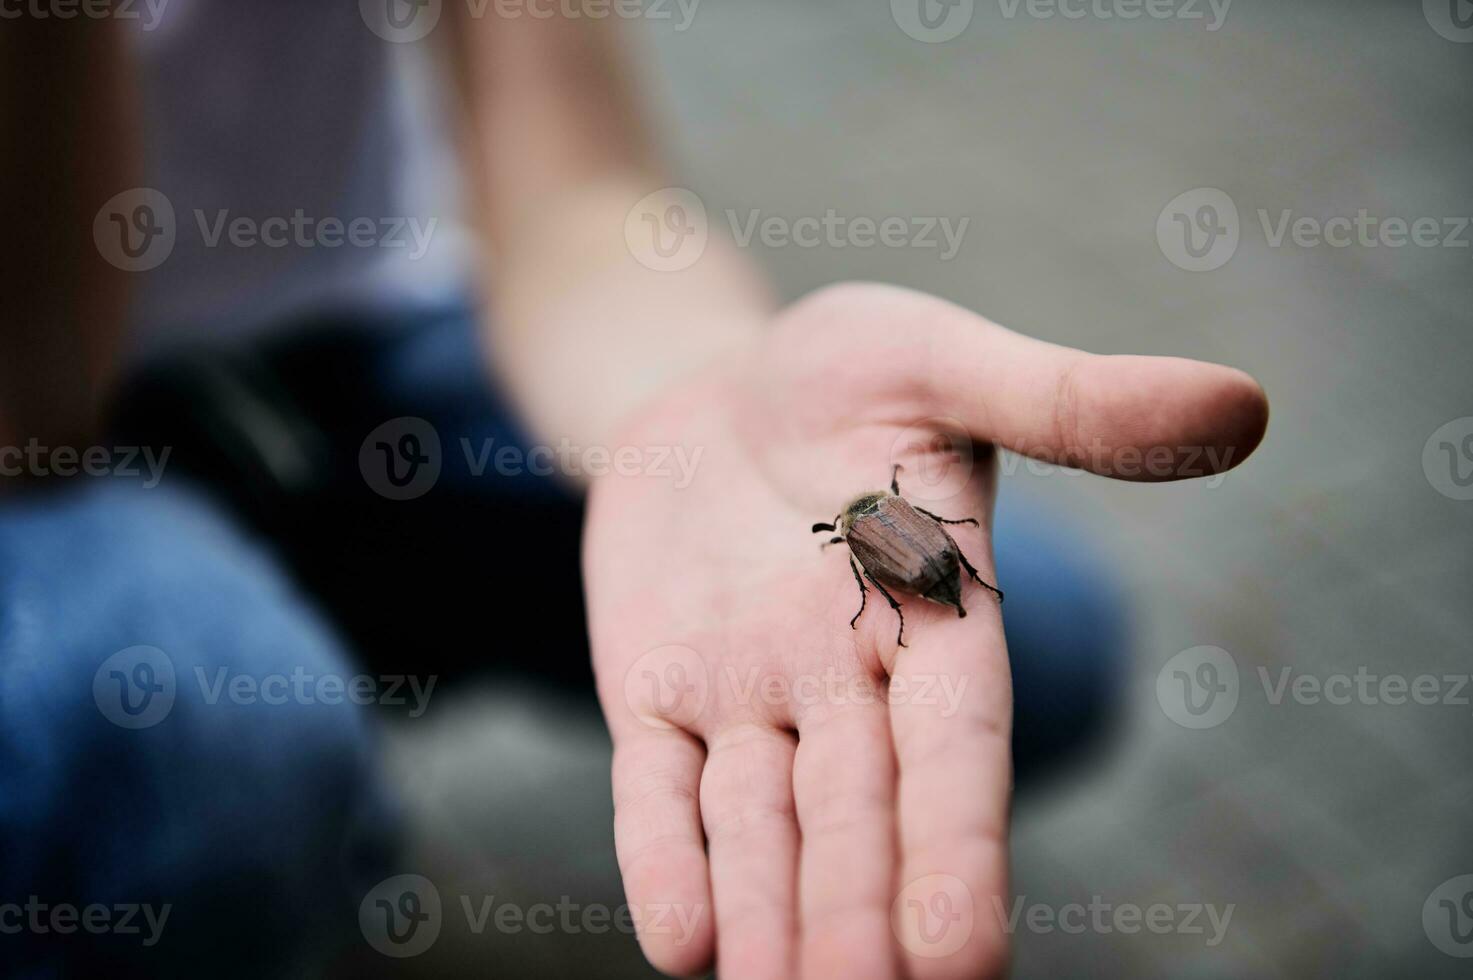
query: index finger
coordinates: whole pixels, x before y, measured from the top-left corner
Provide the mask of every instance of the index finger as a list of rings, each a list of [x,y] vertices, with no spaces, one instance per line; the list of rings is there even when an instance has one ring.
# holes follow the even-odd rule
[[[1011,753],[1012,688],[1000,608],[989,594],[973,586],[966,594],[967,618],[955,618],[947,610],[919,608],[913,599],[905,603],[917,613],[917,629],[907,632],[909,647],[898,649],[891,674],[891,723],[899,775],[897,793],[901,862],[891,922],[911,977],[977,977],[1002,975],[1007,962],[1008,938],[994,909],[1008,887],[1007,835],[1012,776]],[[971,553],[984,579],[992,576],[990,549],[977,547],[975,532],[958,542]]]

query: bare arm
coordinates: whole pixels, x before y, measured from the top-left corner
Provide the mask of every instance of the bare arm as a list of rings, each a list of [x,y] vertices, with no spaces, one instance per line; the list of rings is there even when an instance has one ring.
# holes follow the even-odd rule
[[[477,177],[478,211],[489,248],[489,348],[502,384],[508,387],[538,436],[598,445],[636,407],[670,383],[748,343],[773,309],[761,280],[737,250],[715,240],[691,269],[657,273],[634,260],[624,238],[625,219],[632,206],[647,194],[672,182],[663,174],[633,92],[633,80],[619,48],[615,20],[470,17],[462,8],[456,36],[469,169]]]
[[[32,19],[6,20],[0,34],[0,187],[5,187],[0,264],[0,445],[20,445],[33,437],[47,444],[83,444],[93,439],[113,374],[115,354],[126,302],[126,274],[105,262],[92,242],[93,217],[104,201],[129,186],[134,172],[134,102],[124,32],[114,19]]]

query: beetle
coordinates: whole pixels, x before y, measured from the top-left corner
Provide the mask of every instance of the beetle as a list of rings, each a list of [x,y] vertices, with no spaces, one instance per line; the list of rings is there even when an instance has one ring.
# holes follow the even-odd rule
[[[854,630],[866,606],[868,589],[865,579],[875,586],[900,618],[897,644],[903,648],[904,619],[900,604],[886,587],[956,609],[960,619],[968,615],[961,602],[960,570],[1004,601],[1004,592],[983,580],[943,525],[959,524],[980,525],[976,519],[949,520],[911,504],[899,493],[898,476],[902,466],[894,465],[889,491],[868,492],[853,499],[831,523],[815,523],[811,533],[837,532],[823,547],[844,542],[850,549],[850,565],[861,591],[861,607],[849,623]]]

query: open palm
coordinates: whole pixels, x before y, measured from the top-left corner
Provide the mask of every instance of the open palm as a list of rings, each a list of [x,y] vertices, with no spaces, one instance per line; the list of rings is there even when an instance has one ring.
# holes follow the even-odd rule
[[[625,887],[647,956],[668,973],[701,973],[715,960],[723,977],[980,976],[1002,972],[1008,947],[996,900],[1006,895],[1012,689],[1000,606],[988,591],[963,581],[967,616],[902,594],[906,647],[897,646],[897,616],[872,587],[864,615],[850,628],[861,597],[842,545],[822,553],[808,529],[861,492],[882,489],[901,463],[901,491],[940,516],[982,521],[950,530],[983,579],[996,583],[989,532],[996,477],[994,445],[1137,480],[1206,475],[1204,458],[1235,465],[1255,447],[1266,423],[1266,404],[1257,383],[1235,370],[1179,359],[1093,356],[1022,337],[939,300],[887,286],[832,287],[785,311],[753,351],[662,397],[621,433],[619,443],[658,451],[675,446],[698,462],[689,484],[650,472],[603,477],[592,489],[584,555],[595,669],[615,748],[616,841]],[[1117,465],[1155,449],[1157,468]]]

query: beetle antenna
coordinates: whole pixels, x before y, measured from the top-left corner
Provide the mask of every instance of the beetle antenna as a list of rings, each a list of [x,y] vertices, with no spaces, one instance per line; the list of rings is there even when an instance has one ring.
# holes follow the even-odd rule
[[[833,532],[837,530],[835,524],[817,523],[812,526],[811,533],[828,532]]]
[[[901,464],[894,464],[892,471],[891,490],[894,495],[900,496],[898,484],[898,474],[902,469]]]

